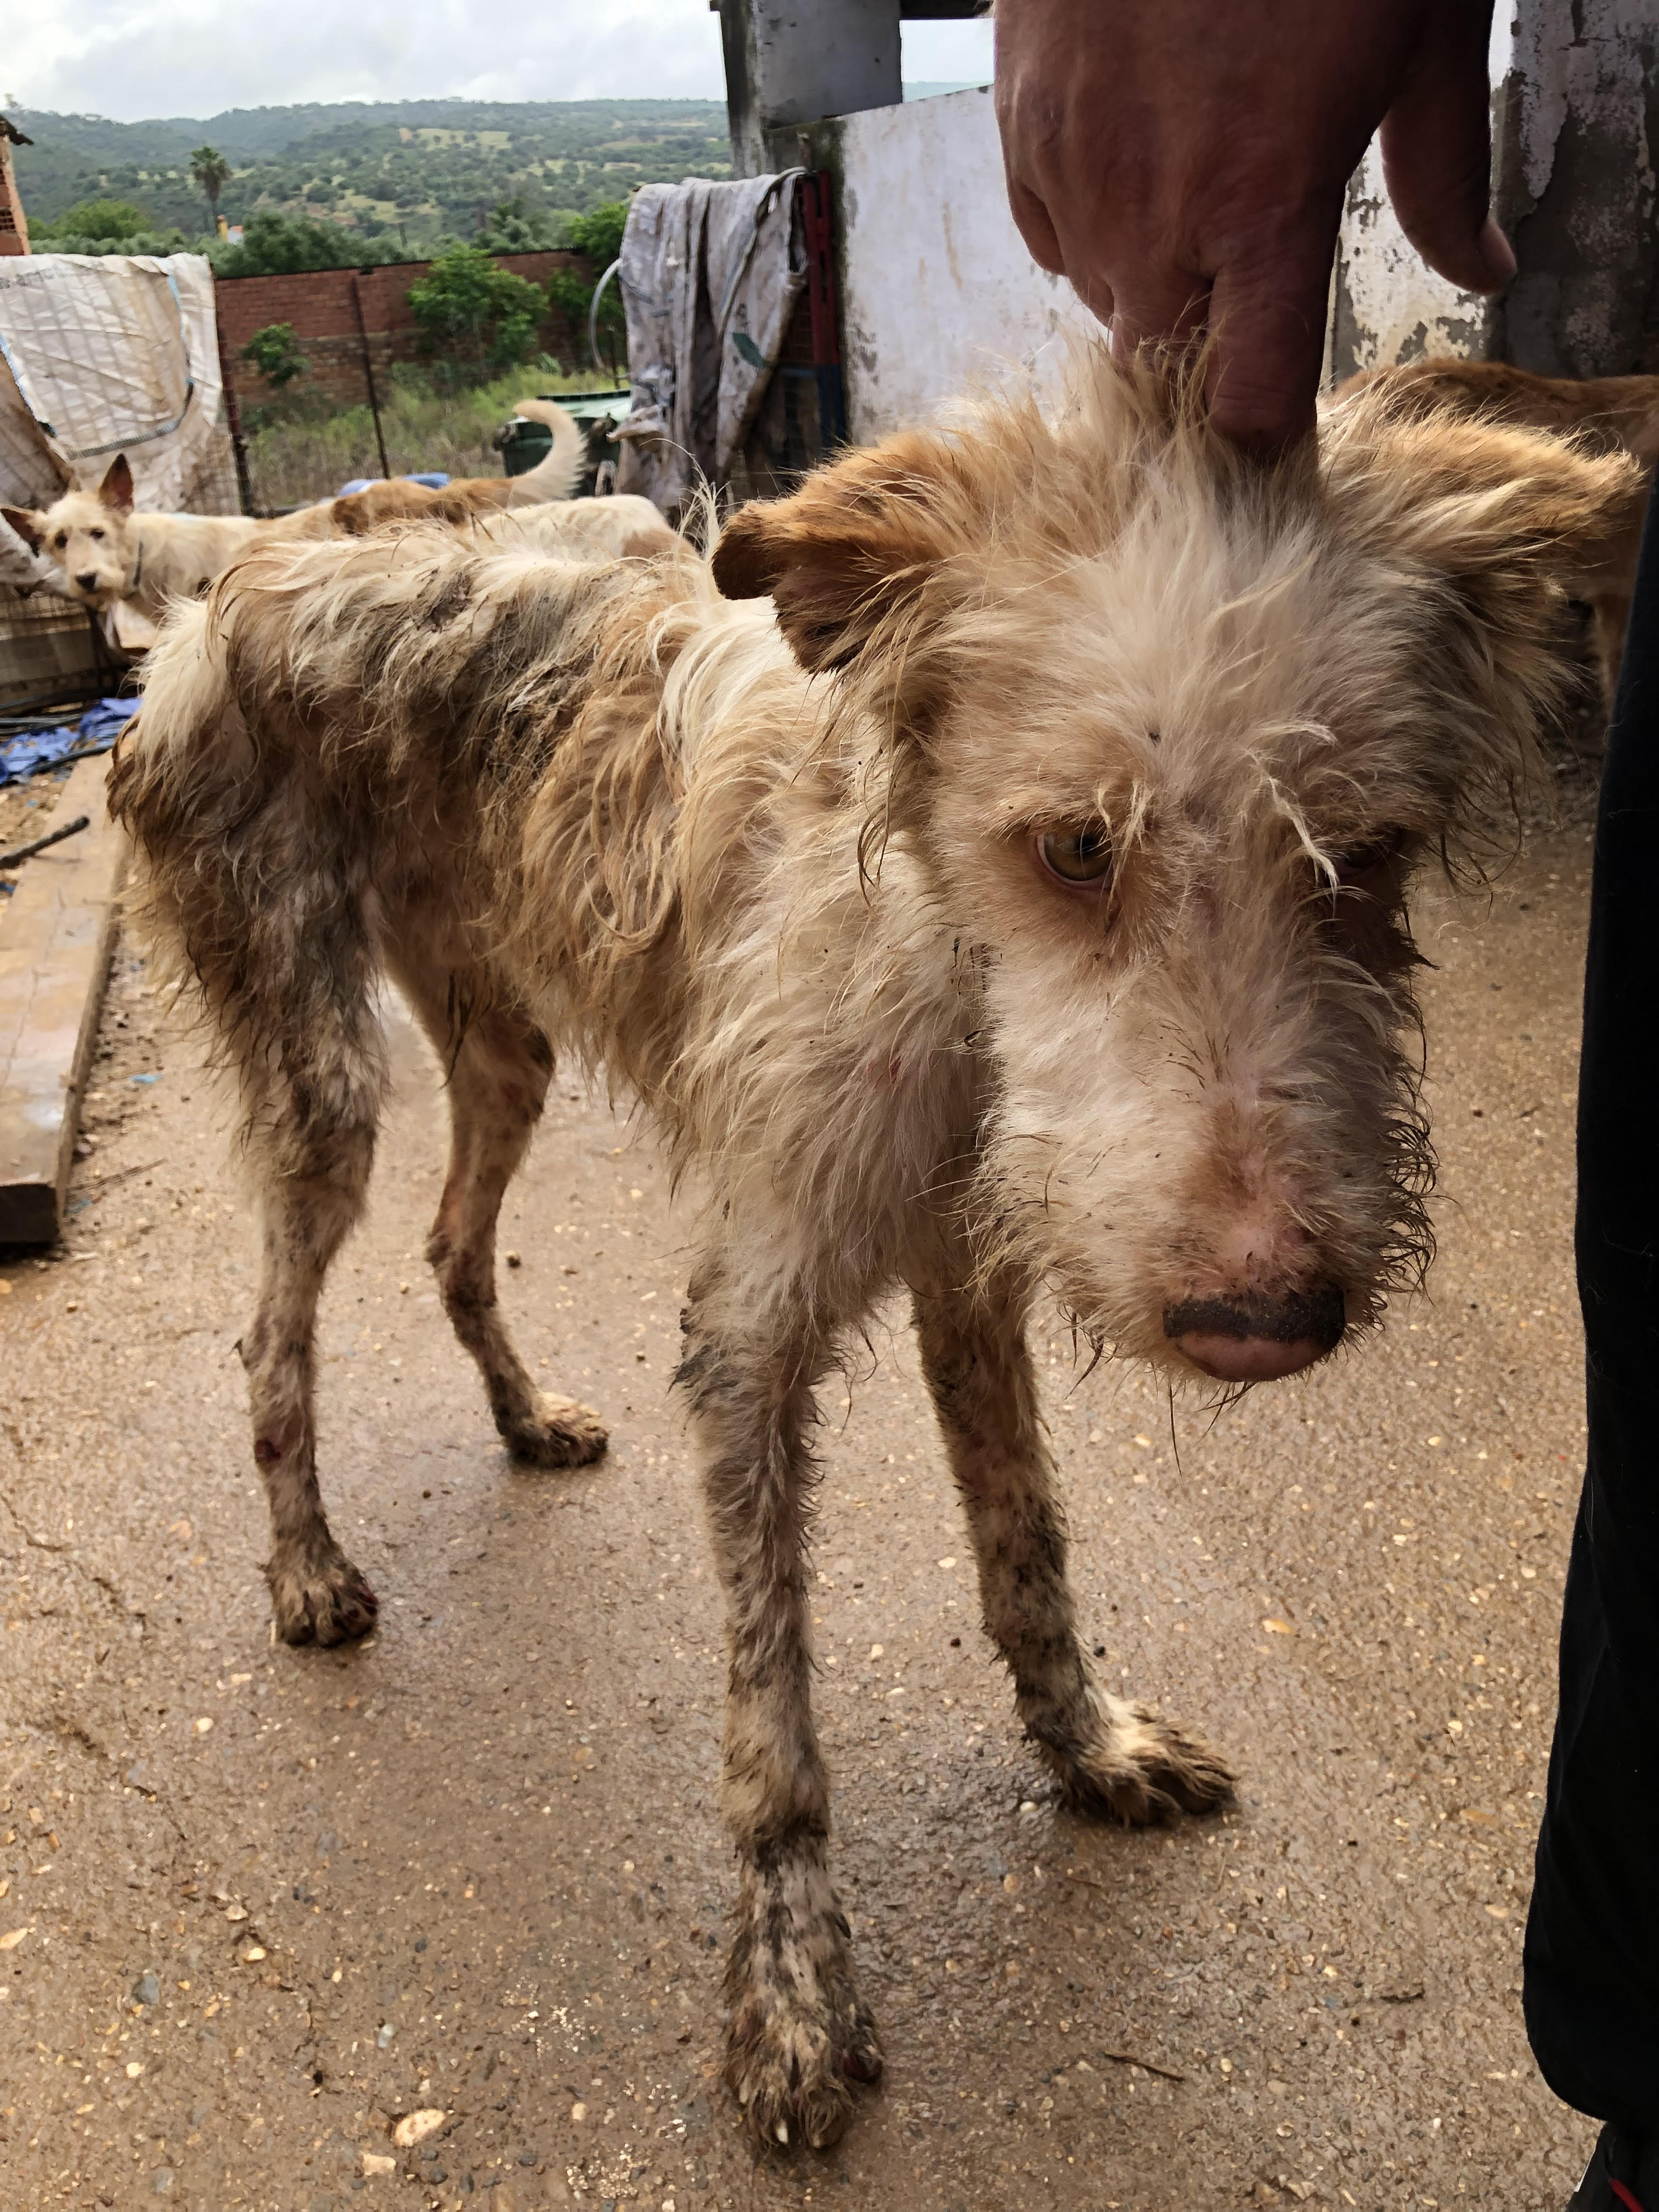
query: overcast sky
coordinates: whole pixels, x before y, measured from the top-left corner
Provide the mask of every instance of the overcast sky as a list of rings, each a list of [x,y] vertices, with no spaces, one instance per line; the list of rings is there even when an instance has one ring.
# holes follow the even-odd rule
[[[516,0],[326,0],[234,6],[226,0],[20,0],[9,9],[0,94],[30,109],[99,113],[125,121],[158,116],[206,116],[227,108],[307,101],[463,96],[502,100],[554,100],[604,96],[723,97],[718,19],[704,0],[549,0],[536,9]],[[906,80],[983,81],[990,73],[990,26],[984,22],[907,24],[902,65]]]

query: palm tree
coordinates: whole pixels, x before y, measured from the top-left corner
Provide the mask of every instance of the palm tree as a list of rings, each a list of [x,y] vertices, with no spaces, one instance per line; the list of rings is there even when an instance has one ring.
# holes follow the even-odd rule
[[[214,147],[204,144],[191,154],[189,165],[191,176],[209,199],[216,228],[219,196],[234,173],[228,160]]]

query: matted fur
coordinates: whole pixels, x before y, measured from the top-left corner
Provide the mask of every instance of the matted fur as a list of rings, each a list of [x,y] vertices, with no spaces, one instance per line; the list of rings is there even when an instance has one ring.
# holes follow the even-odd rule
[[[1066,1528],[1024,1328],[1034,1300],[1052,1294],[1097,1344],[1183,1376],[1238,1346],[1293,1366],[1369,1322],[1426,1256],[1427,1140],[1414,1085],[1406,879],[1422,854],[1473,863],[1507,829],[1531,731],[1563,684],[1556,572],[1633,492],[1631,465],[1510,428],[1406,418],[1381,392],[1336,410],[1311,450],[1263,474],[1218,443],[1179,390],[1091,353],[1057,420],[1020,400],[838,460],[786,501],[740,513],[713,552],[586,566],[416,530],[381,544],[260,549],[168,631],[112,777],[112,804],[137,840],[150,927],[236,1069],[264,1227],[260,1305],[243,1345],[275,1540],[268,1572],[280,1632],[327,1640],[368,1626],[374,1600],[331,1536],[316,1488],[310,1342],[324,1272],[362,1206],[385,1078],[376,977],[398,978],[449,1069],[453,1152],[431,1245],[443,1296],[515,1451],[568,1465],[604,1448],[597,1415],[532,1388],[495,1311],[494,1220],[561,1054],[639,1098],[703,1195],[681,1369],[730,1617],[724,1804],[741,1866],[726,2075],[758,2136],[830,2141],[881,2057],[827,1866],[828,1784],[811,1722],[805,1569],[816,1391],[896,1282],[912,1293],[924,1366],[975,1547],[984,1613],[1030,1739],[1072,1802],[1130,1821],[1215,1805],[1229,1776],[1202,1744],[1094,1680],[1066,1578]],[[1055,880],[1041,841],[1086,834],[1111,862],[1088,893]]]

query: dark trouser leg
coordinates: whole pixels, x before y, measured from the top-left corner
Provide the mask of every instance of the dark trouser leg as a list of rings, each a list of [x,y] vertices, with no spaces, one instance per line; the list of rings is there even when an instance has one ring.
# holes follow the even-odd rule
[[[1567,1581],[1561,1639],[1559,1707],[1525,1950],[1525,2011],[1531,2043],[1546,2080],[1568,2104],[1639,2134],[1659,2130],[1659,501],[1649,514],[1602,789],[1595,844],[1579,1106],[1577,1253],[1587,1343],[1588,1462]]]

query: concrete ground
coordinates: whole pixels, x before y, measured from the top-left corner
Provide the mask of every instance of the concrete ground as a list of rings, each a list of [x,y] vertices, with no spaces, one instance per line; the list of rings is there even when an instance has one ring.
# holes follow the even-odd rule
[[[0,1267],[0,2203],[246,2209],[848,2206],[863,2212],[1138,2212],[1279,2203],[1339,2209],[1563,2204],[1591,2134],[1538,2080],[1519,2019],[1519,1953],[1553,1711],[1554,1628],[1582,1453],[1580,1340],[1571,1277],[1571,1119],[1588,832],[1574,825],[1535,841],[1489,911],[1428,902],[1422,918],[1432,1103],[1443,1165],[1432,1296],[1396,1310],[1381,1340],[1302,1383],[1263,1389],[1216,1423],[1124,1370],[1079,1378],[1067,1335],[1048,1342],[1049,1413],[1070,1485],[1079,1592],[1107,1674],[1210,1732],[1244,1778],[1235,1813],[1159,1834],[1096,1829],[1056,1809],[978,1629],[968,1553],[907,1338],[896,1329],[828,1431],[817,1587],[821,1723],[836,1785],[837,1867],[890,2066],[836,2151],[755,2159],[719,2083],[720,1970],[733,1881],[716,1817],[721,1626],[671,1375],[687,1257],[652,1146],[566,1081],[505,1218],[506,1294],[530,1358],[611,1419],[609,1460],[568,1476],[521,1473],[505,1459],[418,1259],[443,1156],[434,1068],[405,1024],[369,1218],[336,1270],[321,1331],[325,1490],[337,1528],[382,1595],[380,1630],[360,1650],[272,1649],[259,1566],[266,1540],[234,1344],[251,1304],[252,1242],[216,1098],[125,945],[108,1004],[67,1247]],[[388,2131],[417,2109],[446,2116],[414,2148]]]

